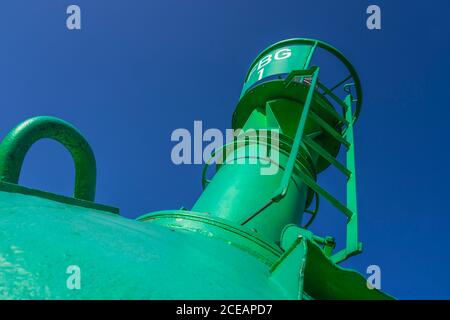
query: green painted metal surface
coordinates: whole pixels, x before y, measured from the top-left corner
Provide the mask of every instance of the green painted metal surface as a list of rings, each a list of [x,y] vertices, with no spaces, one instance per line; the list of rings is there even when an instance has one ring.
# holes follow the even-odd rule
[[[247,76],[243,89],[243,93],[256,83],[271,76],[286,73],[288,73],[293,70],[302,70],[307,69],[312,55],[316,46],[312,45],[306,44],[296,44],[296,45],[277,47],[273,47],[265,52],[263,56],[254,62],[253,66]]]
[[[243,130],[232,143],[214,152],[225,161],[217,164],[214,176],[209,179],[206,165],[203,174],[203,192],[191,210],[169,210],[150,213],[133,220],[121,217],[115,208],[95,203],[95,159],[89,145],[75,127],[61,120],[50,117],[33,118],[21,124],[3,139],[0,146],[0,299],[387,299],[391,297],[375,289],[368,289],[364,276],[335,264],[361,251],[361,245],[358,240],[354,142],[353,125],[360,111],[362,91],[357,74],[346,58],[334,48],[320,41],[305,39],[290,39],[276,44],[263,51],[252,64],[245,79],[242,93],[233,116],[232,128]],[[23,160],[32,143],[42,138],[52,138],[62,143],[72,155],[76,169],[74,198],[23,187],[17,184]],[[319,199],[329,200],[348,219],[346,244],[336,244],[332,237],[312,234],[307,228],[319,213]],[[348,74],[338,84],[327,86],[321,82],[319,66],[311,66],[316,50],[326,50],[347,68]],[[331,165],[341,171],[348,190],[345,201],[337,199],[318,183],[318,176]],[[279,153],[275,174],[263,175],[260,171],[268,165],[262,161],[251,162],[254,146]],[[81,288],[69,289],[67,270],[72,265],[80,268]],[[346,164],[341,163],[336,159],[339,152],[345,152]],[[312,215],[306,225],[301,225],[304,213]],[[338,88],[343,89],[344,97],[335,92]],[[267,159],[257,153],[257,160]]]
[[[281,287],[268,279],[269,272],[265,264],[255,257],[224,241],[195,232],[188,232],[149,223],[136,222],[104,211],[77,206],[29,195],[0,191],[0,226],[0,299],[202,299],[227,298],[258,299],[286,298]],[[71,265],[78,265],[81,271],[81,290],[69,290],[66,285],[68,275],[65,270]]]

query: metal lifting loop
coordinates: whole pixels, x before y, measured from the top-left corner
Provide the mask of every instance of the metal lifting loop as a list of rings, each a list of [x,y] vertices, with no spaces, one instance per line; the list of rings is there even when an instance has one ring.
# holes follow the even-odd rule
[[[47,138],[55,140],[61,143],[70,152],[75,164],[75,179],[74,196],[75,198],[94,202],[95,198],[96,178],[96,161],[92,150],[89,144],[77,129],[69,123],[57,118],[48,116],[41,116],[26,120],[10,131],[0,144],[0,181],[17,184],[18,183],[21,170],[26,153],[35,142],[41,139]]]

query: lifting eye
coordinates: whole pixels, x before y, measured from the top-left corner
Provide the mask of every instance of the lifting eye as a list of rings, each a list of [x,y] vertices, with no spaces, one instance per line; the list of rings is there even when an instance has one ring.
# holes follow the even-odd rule
[[[86,140],[76,128],[69,123],[57,118],[48,116],[41,116],[26,120],[10,131],[0,144],[0,181],[16,184],[18,183],[21,170],[26,154],[33,144],[39,140],[46,138],[55,140],[61,143],[70,153],[74,161],[75,167],[75,175],[74,198],[93,202],[95,200],[96,178],[96,161],[92,149]]]

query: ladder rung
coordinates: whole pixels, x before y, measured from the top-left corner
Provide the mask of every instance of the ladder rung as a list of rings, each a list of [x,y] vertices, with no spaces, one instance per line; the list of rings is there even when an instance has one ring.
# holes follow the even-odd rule
[[[343,108],[344,111],[346,111],[348,106],[336,95],[332,92],[324,85],[322,83],[318,82],[318,86],[328,95]]]
[[[312,119],[314,121],[319,125],[326,131],[343,144],[348,148],[350,144],[344,137],[327,123],[311,110],[310,109],[309,115]]]
[[[350,125],[349,124],[349,122],[341,115],[333,109],[324,104],[323,100],[317,99],[314,101],[317,102],[320,107],[325,111],[332,116],[341,123],[342,123],[346,126]]]
[[[299,174],[304,183],[306,184],[315,191],[325,198],[333,205],[339,210],[345,214],[349,219],[353,216],[353,212],[340,202],[324,189],[317,184],[313,179],[301,170],[300,169]]]
[[[329,162],[332,164],[344,174],[348,177],[350,177],[351,173],[351,171],[349,170],[341,163],[334,157],[332,155],[316,142],[314,140],[307,136],[305,136],[304,139],[305,143],[307,144],[315,151]]]

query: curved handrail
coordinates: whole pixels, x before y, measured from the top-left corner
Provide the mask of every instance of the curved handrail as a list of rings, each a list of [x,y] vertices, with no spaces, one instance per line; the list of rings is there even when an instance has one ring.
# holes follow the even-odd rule
[[[311,214],[311,216],[307,223],[301,228],[306,229],[314,222],[314,221],[316,217],[319,210],[319,206],[320,200],[319,195],[315,190],[314,192],[315,202],[315,206],[314,210],[305,209],[304,212]]]
[[[18,182],[25,155],[34,143],[41,139],[47,138],[55,140],[59,142],[70,152],[75,164],[75,179],[74,196],[75,198],[94,202],[95,198],[96,178],[96,161],[92,149],[86,140],[76,128],[69,123],[57,118],[48,116],[39,116],[27,120],[23,122],[10,131],[0,144],[0,181],[17,184]]]

